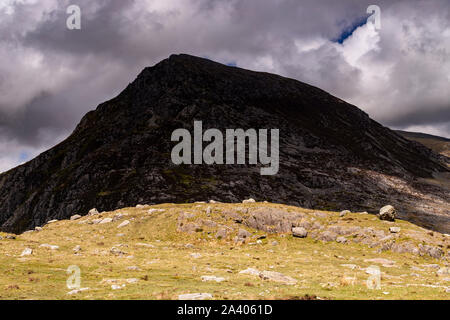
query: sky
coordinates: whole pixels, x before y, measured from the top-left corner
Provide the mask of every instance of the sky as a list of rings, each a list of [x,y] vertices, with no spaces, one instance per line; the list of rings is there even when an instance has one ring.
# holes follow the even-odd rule
[[[450,2],[446,0],[384,0],[375,2],[359,0],[128,0],[0,0],[0,173],[27,161],[66,138],[73,130],[84,114],[122,91],[144,67],[153,65],[173,53],[186,53],[209,58],[226,64],[259,71],[272,72],[317,86],[365,111],[374,119],[391,128],[422,132],[450,137]],[[68,30],[66,22],[70,15],[66,12],[69,5],[78,5],[81,10],[81,30]],[[367,11],[368,5],[379,6],[379,26]]]

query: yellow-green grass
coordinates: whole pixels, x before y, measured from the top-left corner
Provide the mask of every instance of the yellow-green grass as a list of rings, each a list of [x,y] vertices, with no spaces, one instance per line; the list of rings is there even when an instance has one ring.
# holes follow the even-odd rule
[[[303,239],[295,238],[290,234],[272,235],[236,224],[235,228],[244,228],[258,235],[268,235],[260,244],[250,239],[251,244],[236,244],[232,239],[216,240],[213,230],[189,234],[177,232],[176,223],[180,212],[196,213],[196,218],[210,219],[223,224],[235,224],[221,217],[221,210],[227,208],[265,206],[279,207],[291,211],[311,213],[311,210],[274,204],[196,204],[164,204],[141,209],[127,208],[101,214],[102,219],[120,213],[128,215],[118,221],[104,224],[85,224],[86,220],[98,219],[99,216],[87,217],[74,221],[59,221],[45,226],[42,231],[21,234],[15,240],[7,239],[0,240],[0,299],[177,299],[179,294],[203,292],[212,294],[214,299],[300,299],[307,295],[325,299],[450,299],[450,294],[445,292],[449,282],[427,264],[437,264],[444,268],[446,262],[428,257],[388,252],[377,253],[377,249],[351,242],[347,244],[317,241],[308,237]],[[369,226],[388,232],[390,226],[401,226],[405,239],[409,240],[408,232],[415,232],[423,237],[418,242],[446,239],[444,235],[436,233],[432,235],[425,230],[405,221],[386,223],[371,215],[352,213],[345,216],[354,220],[344,220],[335,212],[329,212],[326,218],[314,218],[324,224]],[[379,265],[382,273],[381,290],[369,289],[365,284],[369,276],[363,269],[376,263],[364,261],[372,258],[385,258],[396,262],[392,268]],[[299,281],[294,286],[262,279],[238,272],[250,267],[260,270],[278,271]],[[69,276],[66,269],[72,265],[78,266],[81,271],[81,287],[90,289],[69,296],[66,282]],[[113,290],[107,279],[118,279],[118,285],[131,278],[140,279],[137,283],[127,283],[123,289]],[[201,281],[203,275],[213,275],[227,279],[221,283]],[[115,246],[126,253],[122,257],[111,254],[110,249]],[[33,248],[33,255],[20,257],[24,248]],[[43,243],[60,246],[57,250],[38,247]],[[129,225],[118,230],[117,226],[126,219],[131,220]],[[149,208],[164,208],[164,212],[147,213]],[[83,250],[78,255],[74,254],[73,248],[79,244]],[[213,209],[210,217],[206,216],[205,210],[208,206]],[[341,264],[353,264],[359,267],[353,270]],[[139,266],[139,271],[127,270],[130,266]],[[154,248],[136,245],[140,243],[152,244]],[[192,258],[191,253],[199,253],[202,257]],[[356,279],[349,284],[348,277]]]

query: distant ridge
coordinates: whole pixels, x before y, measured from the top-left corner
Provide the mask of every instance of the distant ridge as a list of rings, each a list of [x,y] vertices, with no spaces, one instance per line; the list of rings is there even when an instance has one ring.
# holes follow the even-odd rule
[[[396,130],[396,132],[406,138],[420,143],[431,149],[437,153],[439,153],[447,157],[450,157],[450,139],[443,137],[422,133],[416,132],[410,132],[406,131]]]

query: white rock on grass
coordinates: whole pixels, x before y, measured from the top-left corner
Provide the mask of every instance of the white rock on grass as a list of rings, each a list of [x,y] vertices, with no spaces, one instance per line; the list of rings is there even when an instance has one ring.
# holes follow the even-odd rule
[[[264,280],[268,280],[276,282],[278,282],[289,285],[293,285],[297,283],[297,280],[289,276],[287,276],[281,273],[273,271],[264,271],[259,274],[259,277],[263,279]]]
[[[33,251],[31,248],[26,248],[22,251],[21,256],[25,256],[30,255],[34,252]]]
[[[386,205],[379,210],[379,214],[378,215],[379,219],[389,221],[395,221],[395,220],[397,213],[395,208],[391,205]]]
[[[259,276],[260,272],[260,271],[254,268],[248,268],[239,272],[241,274],[247,274],[252,275]]]
[[[110,223],[112,222],[112,218],[105,218],[101,220],[99,224],[103,224]]]
[[[113,222],[120,220],[125,216],[121,213],[117,213],[117,215],[116,213],[112,219]]]
[[[125,288],[126,285],[125,284],[119,285],[113,284],[112,286],[111,284],[111,289],[114,290],[118,290],[124,288]]]
[[[389,230],[391,233],[399,233],[401,230],[401,228],[399,227],[390,227]]]
[[[47,224],[51,224],[56,222],[59,220],[55,219],[54,219],[49,221],[48,220]]]
[[[360,267],[356,266],[358,265],[352,264],[341,264],[342,267],[346,267],[351,269],[353,270]]]
[[[137,266],[130,266],[126,268],[127,270],[134,271],[140,271],[141,269]]]
[[[292,228],[292,234],[294,237],[303,238],[307,237],[308,232],[307,231],[305,228],[301,227],[294,227],[296,228]]]
[[[151,244],[145,243],[136,243],[135,245],[140,247],[155,248],[155,246]]]
[[[337,237],[336,242],[343,244],[345,244],[349,241],[345,238],[346,237],[341,236]]]
[[[71,295],[79,293],[90,289],[88,288],[81,288],[79,289],[75,289],[67,293],[67,294]]]
[[[380,264],[384,267],[394,267],[396,263],[395,261],[387,259],[381,258],[376,258],[372,259],[365,259],[364,262],[369,262],[371,263]]]
[[[98,215],[99,213],[97,209],[95,208],[91,209],[88,213],[88,216]]]
[[[192,293],[190,294],[183,294],[178,296],[178,300],[199,300],[212,299],[213,297],[211,294],[207,293]]]
[[[165,212],[165,209],[159,209],[154,208],[150,209],[147,211],[149,215],[150,214],[158,212]]]
[[[140,279],[134,278],[129,278],[131,279],[126,279],[126,282],[130,284],[134,284],[140,281],[138,280]]]
[[[71,222],[72,221],[80,219],[82,216],[77,214],[70,217]]]
[[[210,276],[202,276],[201,278],[203,282],[210,281],[221,282],[226,280],[226,279],[222,277]]]
[[[119,224],[117,228],[121,228],[126,226],[130,224],[130,221],[128,220],[127,220],[123,221],[123,222]]]
[[[45,248],[52,249],[50,250],[55,250],[59,249],[59,246],[55,245],[45,244],[41,244],[40,247]]]
[[[190,256],[195,259],[201,258],[203,256],[201,254],[197,253],[191,253]]]
[[[256,201],[252,198],[244,200],[243,199],[242,203],[255,203]]]
[[[339,215],[340,217],[344,217],[346,215],[352,213],[348,210],[345,210],[341,211]]]

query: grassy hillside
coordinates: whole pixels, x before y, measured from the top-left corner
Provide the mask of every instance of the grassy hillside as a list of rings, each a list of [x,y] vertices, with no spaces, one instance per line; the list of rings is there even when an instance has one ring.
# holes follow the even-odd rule
[[[349,213],[343,216],[336,212],[317,212],[296,207],[265,203],[233,204],[209,203],[169,204],[128,208],[85,217],[72,221],[59,221],[48,224],[41,230],[14,236],[1,233],[0,248],[0,299],[178,299],[179,295],[189,293],[210,293],[214,299],[296,299],[309,298],[332,299],[450,299],[450,281],[448,254],[450,239],[447,235],[431,232],[404,221],[389,222],[379,220],[376,216],[360,213]],[[295,238],[290,232],[273,234],[247,227],[245,222],[235,216],[261,208],[265,210],[279,210],[302,217],[300,223],[310,226],[307,238]],[[441,250],[443,256],[437,259],[425,253],[402,253],[385,250],[385,244],[393,241],[397,244],[408,243],[414,246],[424,245]],[[81,288],[89,288],[77,292],[67,288],[67,270],[73,264],[81,269]],[[378,266],[381,271],[381,289],[369,289],[366,284],[368,266]],[[326,231],[352,227],[354,232],[337,239],[340,243],[324,236]],[[270,272],[253,275],[239,272],[249,268]],[[237,233],[246,234],[243,230],[250,232],[244,242],[235,240]],[[222,282],[210,281],[205,276],[224,278]],[[228,230],[228,235],[217,236],[220,228]],[[400,231],[394,234],[389,231],[391,227],[399,227]],[[28,255],[22,255],[27,248],[33,251]]]
[[[450,157],[450,139],[432,135],[420,133],[403,131],[397,130],[399,131],[395,131],[406,138],[420,143],[424,145],[430,149],[445,156]]]

